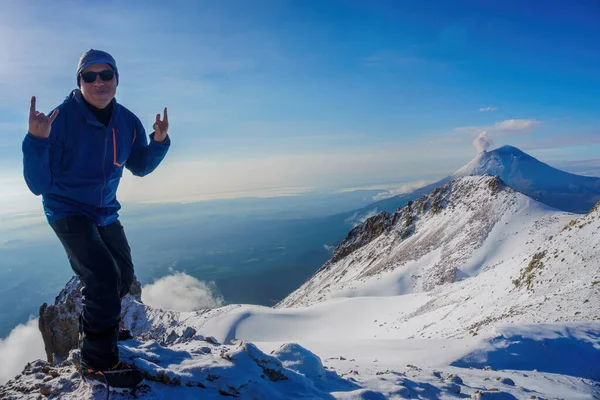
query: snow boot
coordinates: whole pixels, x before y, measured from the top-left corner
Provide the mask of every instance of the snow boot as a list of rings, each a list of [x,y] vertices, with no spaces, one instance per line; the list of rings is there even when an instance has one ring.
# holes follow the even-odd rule
[[[107,387],[107,389],[134,389],[140,386],[144,380],[142,373],[138,370],[120,361],[117,364],[110,368],[102,370],[89,367],[82,362],[80,372],[83,379],[88,383],[92,385],[101,385]]]

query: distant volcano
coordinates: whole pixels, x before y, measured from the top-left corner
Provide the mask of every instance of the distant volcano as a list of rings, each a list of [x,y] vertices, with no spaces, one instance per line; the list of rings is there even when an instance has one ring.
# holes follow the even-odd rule
[[[600,178],[580,176],[562,171],[543,163],[513,146],[504,146],[491,151],[484,151],[466,165],[454,173],[450,178],[474,175],[497,175],[506,183],[513,188],[547,205],[561,210],[578,213],[587,213],[600,199]]]
[[[455,178],[472,175],[498,175],[507,185],[524,194],[551,207],[561,210],[576,213],[587,213],[594,205],[600,201],[600,178],[580,176],[562,171],[543,163],[515,147],[511,146],[505,146],[489,151],[482,151],[470,162],[451,175],[441,180],[409,193],[396,196],[379,201],[364,208],[366,211],[375,208],[380,211],[392,212],[399,206],[403,206],[407,202],[428,194],[436,188],[442,186]]]

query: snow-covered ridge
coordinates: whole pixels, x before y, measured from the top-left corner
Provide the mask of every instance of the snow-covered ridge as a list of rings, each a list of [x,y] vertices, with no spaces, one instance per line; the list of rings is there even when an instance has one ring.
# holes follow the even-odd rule
[[[203,313],[185,313],[167,312],[150,308],[127,296],[123,303],[124,308],[123,323],[132,330],[137,339],[119,343],[121,360],[134,365],[145,374],[145,384],[132,392],[112,393],[110,398],[187,399],[220,399],[224,397],[256,399],[323,398],[333,389],[351,391],[359,388],[356,384],[340,377],[337,373],[325,369],[319,357],[298,345],[291,343],[280,346],[268,356],[255,345],[241,340],[232,340],[225,344],[212,337],[199,334],[196,330],[205,318]],[[50,363],[40,360],[28,364],[20,375],[0,388],[0,399],[36,399],[40,398],[81,399],[105,398],[106,388],[94,387],[81,382],[78,370],[79,350],[72,350],[66,359],[55,363]],[[71,302],[77,302],[77,293],[69,291]]]
[[[416,398],[427,399],[488,398],[512,399],[533,398],[593,399],[600,388],[600,322],[549,324],[513,324],[509,327],[497,327],[476,336],[466,335],[461,339],[446,340],[406,338],[406,334],[422,331],[423,313],[402,324],[402,330],[390,330],[393,315],[414,313],[427,304],[427,296],[417,295],[345,299],[312,307],[280,310],[265,307],[235,305],[213,310],[181,313],[154,309],[129,298],[124,301],[123,324],[131,329],[137,339],[119,343],[121,359],[133,364],[146,374],[145,384],[133,393],[125,394],[111,393],[110,399],[221,399],[225,396],[234,398],[279,400],[298,399],[345,399],[372,400]],[[79,352],[73,349],[67,359],[57,364],[38,361],[28,364],[22,373],[0,388],[0,399],[105,399],[105,388],[94,388],[81,383],[77,369]],[[443,314],[429,309],[428,326]]]
[[[557,212],[515,191],[503,183],[498,177],[484,176],[471,176],[456,179],[391,214],[383,213],[373,217],[352,230],[334,252],[333,258],[304,284],[280,303],[277,307],[287,307],[313,304],[332,297],[377,294],[396,295],[430,290],[437,286],[478,274],[483,268],[488,267],[499,244],[511,239],[509,233],[535,221],[542,230],[550,229],[562,219],[569,218],[566,213]],[[386,288],[379,287],[374,291],[361,284],[383,276],[386,283]]]

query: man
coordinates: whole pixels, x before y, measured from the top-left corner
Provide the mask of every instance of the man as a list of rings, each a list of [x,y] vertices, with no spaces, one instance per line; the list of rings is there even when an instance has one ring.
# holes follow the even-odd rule
[[[79,321],[83,336],[81,347],[81,374],[86,381],[103,383],[113,387],[130,388],[138,386],[143,379],[140,372],[119,361],[117,344],[121,307],[121,298],[128,293],[134,274],[130,249],[122,226],[118,219],[119,203],[116,198],[116,192],[124,167],[137,176],[144,176],[152,172],[164,158],[170,145],[167,108],[162,119],[157,115],[149,142],[139,119],[114,99],[120,76],[114,58],[106,52],[92,49],[81,55],[76,74],[78,87],[48,116],[36,111],[36,98],[32,96],[29,120],[29,131],[23,141],[24,178],[29,188],[36,195],[42,195],[44,211],[48,221],[64,247],[73,270],[83,282],[83,311]]]

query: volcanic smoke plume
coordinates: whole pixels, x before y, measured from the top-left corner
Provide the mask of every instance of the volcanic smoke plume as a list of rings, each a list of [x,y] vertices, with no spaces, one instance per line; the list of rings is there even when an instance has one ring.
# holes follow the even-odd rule
[[[486,131],[484,131],[479,134],[479,136],[474,139],[473,144],[477,149],[479,153],[483,151],[487,151],[488,150],[493,146],[493,142],[491,138],[487,136],[487,135]]]

